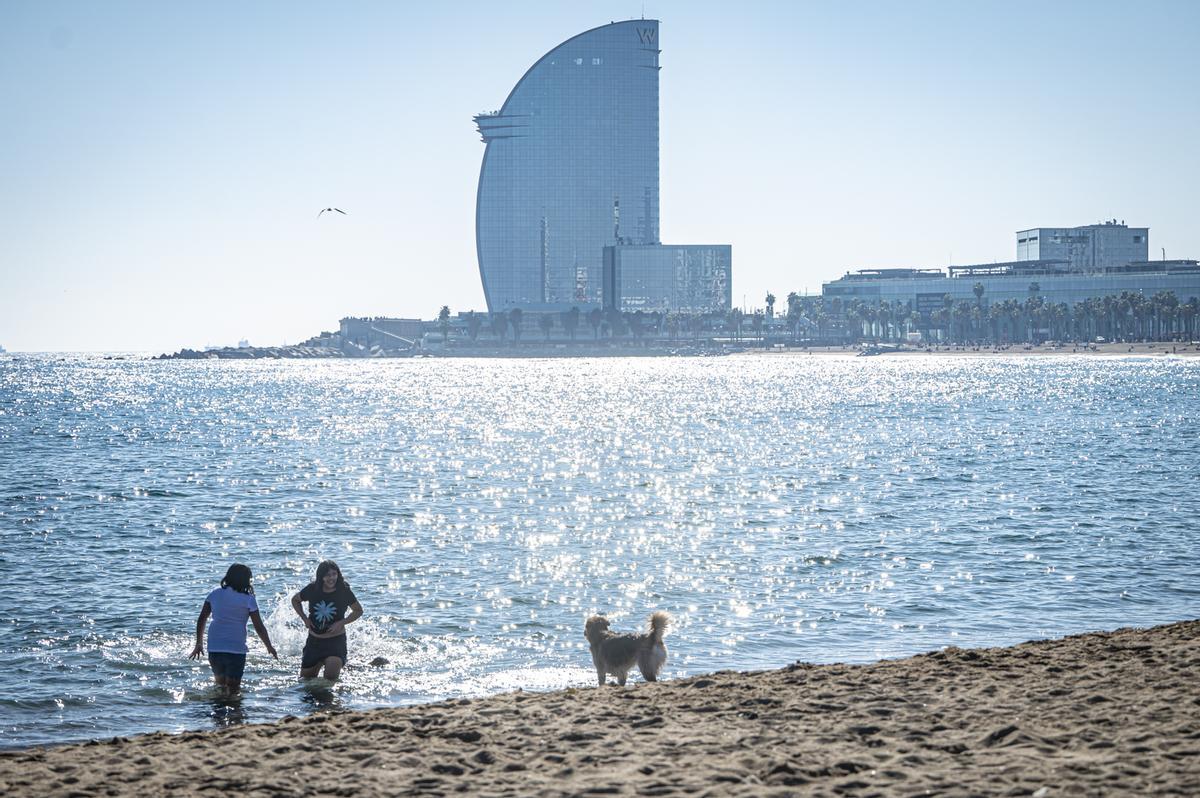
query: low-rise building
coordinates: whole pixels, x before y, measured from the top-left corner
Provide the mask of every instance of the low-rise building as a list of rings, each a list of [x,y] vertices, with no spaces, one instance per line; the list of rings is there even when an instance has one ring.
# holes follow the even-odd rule
[[[822,285],[823,298],[837,298],[844,304],[857,300],[875,305],[882,302],[906,304],[913,310],[926,315],[944,306],[947,296],[953,303],[964,299],[984,307],[1008,300],[1024,301],[1034,295],[1047,304],[1068,304],[1128,293],[1152,296],[1160,292],[1172,292],[1180,303],[1200,295],[1200,266],[1195,259],[1148,261],[1148,228],[1133,228],[1114,222],[1075,228],[1038,228],[1017,232],[1017,261],[1002,263],[950,266],[947,273],[940,269],[863,269]]]

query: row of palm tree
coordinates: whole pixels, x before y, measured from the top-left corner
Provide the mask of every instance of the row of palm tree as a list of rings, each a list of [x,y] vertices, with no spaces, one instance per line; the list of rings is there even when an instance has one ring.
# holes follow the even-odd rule
[[[975,302],[945,294],[939,307],[917,310],[911,301],[868,301],[788,293],[786,316],[775,319],[775,295],[766,295],[766,312],[746,313],[739,309],[706,313],[621,312],[614,309],[592,308],[585,313],[577,306],[556,314],[536,313],[536,325],[548,342],[557,329],[574,342],[583,323],[590,327],[593,340],[609,339],[643,342],[652,339],[675,341],[725,339],[769,342],[788,332],[793,341],[852,344],[864,341],[903,341],[909,332],[920,331],[924,340],[962,344],[1039,342],[1046,340],[1163,340],[1200,338],[1200,301],[1195,296],[1181,303],[1172,291],[1161,291],[1149,297],[1133,292],[1091,298],[1071,304],[1048,302],[1040,295],[1040,286],[1033,282],[1024,301],[1011,298],[985,305],[983,283],[974,285]],[[485,329],[495,341],[505,342],[511,332],[514,345],[520,342],[525,319],[521,307],[490,314],[468,313],[465,332],[473,343]],[[443,340],[448,340],[451,312],[444,305],[437,316]]]
[[[547,342],[558,329],[571,341],[575,341],[584,321],[590,329],[593,340],[614,339],[646,342],[651,339],[680,340],[707,340],[724,336],[743,341],[749,334],[761,339],[765,323],[763,313],[745,314],[739,308],[724,312],[703,313],[626,311],[592,308],[585,313],[576,306],[556,314],[536,313],[536,324]],[[494,342],[506,342],[511,334],[514,345],[519,343],[525,326],[525,312],[519,307],[507,311],[488,314],[469,312],[465,318],[465,330],[470,341],[477,342],[481,333],[488,332]],[[449,306],[442,306],[437,318],[443,342],[448,341],[451,313]]]
[[[794,293],[788,296],[787,325],[794,337],[837,339],[850,343],[866,340],[899,340],[912,331],[920,331],[926,340],[941,340],[954,343],[1021,342],[1052,340],[1091,341],[1098,337],[1108,340],[1139,340],[1156,341],[1200,338],[1200,301],[1195,296],[1182,303],[1172,291],[1161,291],[1150,296],[1130,291],[1082,300],[1072,304],[1048,302],[1040,295],[1040,286],[1033,281],[1024,302],[1011,298],[985,305],[983,301],[984,286],[977,282],[974,287],[975,302],[944,294],[941,306],[920,313],[908,300],[869,302],[857,299],[844,302],[838,297],[802,297]]]

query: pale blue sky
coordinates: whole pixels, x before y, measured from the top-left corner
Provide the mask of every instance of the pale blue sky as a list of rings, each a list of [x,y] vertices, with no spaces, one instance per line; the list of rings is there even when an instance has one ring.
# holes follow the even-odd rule
[[[12,350],[174,350],[211,344],[298,342],[349,315],[434,316],[443,303],[457,310],[485,309],[474,250],[474,194],[483,148],[470,117],[498,107],[528,66],[563,40],[599,24],[642,15],[661,19],[662,238],[667,243],[732,243],[735,303],[761,307],[765,292],[813,291],[852,268],[1002,261],[1015,258],[1014,230],[1036,226],[1072,226],[1114,217],[1151,230],[1151,256],[1200,258],[1200,3],[744,2],[615,2],[283,3],[69,2],[0,0],[0,344]],[[330,204],[351,215],[316,218]]]

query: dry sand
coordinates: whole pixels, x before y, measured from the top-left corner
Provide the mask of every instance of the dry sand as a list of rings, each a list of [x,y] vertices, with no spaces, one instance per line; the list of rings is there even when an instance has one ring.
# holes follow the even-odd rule
[[[781,670],[755,673],[722,672],[663,683],[539,694],[519,693],[405,708],[322,715],[211,732],[148,736],[0,754],[0,795],[498,795],[1103,795],[1200,795],[1200,620],[1141,630],[1129,629],[993,649],[943,651],[865,666],[798,664]]]

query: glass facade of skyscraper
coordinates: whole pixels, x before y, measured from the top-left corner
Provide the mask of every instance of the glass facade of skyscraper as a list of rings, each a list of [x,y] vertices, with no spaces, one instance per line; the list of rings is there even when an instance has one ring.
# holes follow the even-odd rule
[[[730,309],[732,301],[731,245],[618,245],[604,248],[604,305],[623,312],[642,310],[647,312],[724,313]]]
[[[606,245],[659,243],[659,22],[653,19],[611,23],[571,38],[541,57],[522,77],[498,111],[474,117],[486,146],[481,169],[476,208],[477,258],[489,311],[602,303],[603,250]]]

